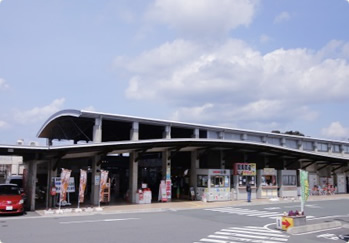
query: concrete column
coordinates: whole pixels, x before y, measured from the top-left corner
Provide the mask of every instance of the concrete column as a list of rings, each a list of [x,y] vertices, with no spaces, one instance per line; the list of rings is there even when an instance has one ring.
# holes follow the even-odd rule
[[[345,155],[345,151],[344,146],[342,143],[340,146],[340,152],[343,157]]]
[[[331,154],[332,154],[333,150],[333,144],[330,144],[329,142],[328,147],[328,153]]]
[[[163,179],[166,180],[170,180],[171,178],[171,160],[168,159],[170,155],[170,153],[167,149],[166,151],[162,152],[162,171]]]
[[[58,194],[55,196],[51,196],[50,191],[51,189],[54,185],[52,181],[53,176],[54,177],[57,177],[57,169],[55,170],[53,170],[53,165],[54,161],[52,160],[51,159],[48,163],[47,178],[47,182],[46,199],[46,206],[47,208],[51,208],[55,206],[55,203],[57,199]]]
[[[171,180],[171,160],[169,160],[170,153],[171,152],[167,150],[163,152],[162,153],[162,171],[163,179],[166,180]],[[169,201],[171,201],[171,195],[169,195],[168,200]]]
[[[171,126],[167,126],[166,125],[165,130],[163,134],[163,138],[167,139],[171,139]]]
[[[197,184],[197,169],[199,169],[199,163],[198,154],[197,150],[191,152],[191,164],[190,183],[190,187],[192,187],[196,188]]]
[[[225,160],[223,151],[220,151],[220,165],[221,169],[225,169]]]
[[[133,122],[132,125],[132,127],[130,131],[130,140],[134,141],[139,140],[139,123],[137,122]]]
[[[298,140],[297,143],[297,147],[299,150],[303,150],[303,141],[302,140]]]
[[[27,206],[30,211],[35,211],[35,191],[36,187],[37,171],[37,161],[32,161],[28,162],[28,169],[26,182],[27,182],[26,188],[27,188],[26,192],[27,200]]]
[[[281,146],[286,146],[286,139],[285,138],[281,138]]]
[[[193,139],[194,138],[200,138],[200,134],[199,129],[195,128],[197,129],[194,129]]]
[[[264,155],[263,157],[264,163],[264,168],[269,168],[269,157],[268,157]]]
[[[52,197],[50,193],[51,187],[52,189],[52,184],[51,180],[52,176],[52,160],[49,160],[47,164],[47,179],[46,186],[47,184],[46,195],[45,201],[46,203],[46,208],[51,208],[52,206]]]
[[[95,119],[95,124],[93,128],[93,141],[94,143],[98,143],[102,142],[102,118],[100,117]]]
[[[136,160],[138,153],[136,152],[132,152],[130,153],[130,157],[129,180],[129,201],[132,203],[136,203],[136,194],[138,187],[138,163]]]
[[[92,159],[92,166],[91,171],[92,169],[91,186],[91,192],[90,203],[95,206],[98,206],[99,204],[99,198],[100,180],[100,165],[97,165],[100,159],[101,159],[100,156],[94,156]]]

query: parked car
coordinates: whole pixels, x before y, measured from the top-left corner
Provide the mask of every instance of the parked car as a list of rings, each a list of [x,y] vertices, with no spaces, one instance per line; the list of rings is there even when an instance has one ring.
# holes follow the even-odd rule
[[[23,194],[20,189],[18,185],[14,184],[0,184],[0,215],[3,214],[23,214],[24,212],[24,208],[23,204],[24,204]]]
[[[6,180],[6,184],[14,184],[18,185],[22,193],[24,193],[23,182],[23,176],[21,175],[10,175]],[[46,193],[45,188],[38,186],[36,186],[35,197],[35,199],[40,201],[44,201],[46,197]],[[24,195],[24,199],[26,199],[26,195]]]
[[[6,180],[6,184],[14,184],[18,185],[22,192],[23,190],[23,176],[21,175],[11,175],[9,176],[8,176]]]

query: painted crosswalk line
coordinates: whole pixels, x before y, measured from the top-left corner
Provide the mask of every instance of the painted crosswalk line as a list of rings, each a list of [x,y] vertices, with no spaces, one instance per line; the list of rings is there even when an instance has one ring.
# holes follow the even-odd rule
[[[221,207],[223,208],[219,208],[203,209],[209,211],[225,213],[232,214],[243,215],[247,216],[252,217],[269,218],[274,219],[283,215],[284,214],[280,212],[270,211],[256,210],[239,208],[229,207]]]
[[[276,230],[272,230],[262,227],[247,226],[243,227],[230,227],[216,232],[205,237],[194,243],[204,242],[219,243],[236,243],[240,242],[261,243],[283,243],[287,242],[290,236],[286,235],[281,231]]]

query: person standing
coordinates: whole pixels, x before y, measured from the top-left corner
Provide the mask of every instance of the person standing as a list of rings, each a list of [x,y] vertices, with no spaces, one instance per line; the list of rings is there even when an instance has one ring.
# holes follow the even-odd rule
[[[251,202],[251,187],[250,182],[247,182],[246,186],[247,198],[247,202]]]

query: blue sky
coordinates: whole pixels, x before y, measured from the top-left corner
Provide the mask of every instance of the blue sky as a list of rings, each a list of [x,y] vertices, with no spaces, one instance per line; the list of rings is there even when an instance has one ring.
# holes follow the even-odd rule
[[[36,138],[37,131],[49,116],[62,109],[82,109],[102,112],[181,121],[265,131],[278,130],[282,131],[297,130],[308,136],[345,140],[349,139],[349,122],[347,109],[349,102],[349,35],[347,24],[349,20],[349,0],[190,0],[132,0],[93,0],[77,1],[55,0],[50,1],[38,0],[25,1],[11,0],[0,0],[0,144],[14,144],[17,140],[46,142]]]

